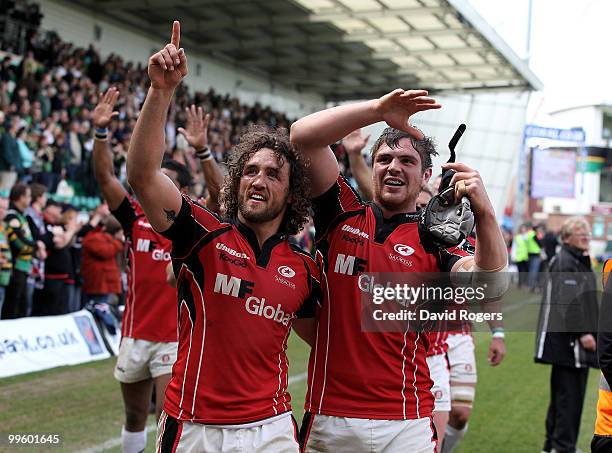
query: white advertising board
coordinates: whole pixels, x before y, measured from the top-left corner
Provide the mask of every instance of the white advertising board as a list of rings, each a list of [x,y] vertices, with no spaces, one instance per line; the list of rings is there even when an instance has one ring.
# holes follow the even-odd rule
[[[109,358],[110,354],[104,344],[98,328],[91,314],[86,309],[67,315],[23,318],[12,320],[0,320],[0,378],[67,365],[71,365]]]

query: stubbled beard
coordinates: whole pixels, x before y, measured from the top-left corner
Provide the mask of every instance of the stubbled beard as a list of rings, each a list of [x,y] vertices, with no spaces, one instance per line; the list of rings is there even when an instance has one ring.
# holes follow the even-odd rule
[[[406,197],[404,197],[402,201],[389,201],[387,197],[382,198],[381,194],[384,187],[384,183],[374,195],[375,201],[382,207],[389,210],[397,210],[408,209],[403,207],[413,204],[411,203],[416,201],[420,192],[420,186],[417,191],[407,193]]]
[[[239,202],[238,209],[243,218],[248,221],[254,223],[262,223],[270,221],[275,219],[282,211],[287,202],[286,198],[282,203],[279,203],[276,207],[274,206],[270,209],[265,209],[260,211],[256,211],[250,210],[246,208],[246,203],[242,200]]]

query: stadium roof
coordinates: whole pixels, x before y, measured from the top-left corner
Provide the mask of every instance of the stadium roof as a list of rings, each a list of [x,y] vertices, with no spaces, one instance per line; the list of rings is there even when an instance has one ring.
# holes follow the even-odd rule
[[[185,47],[235,65],[241,69],[258,73],[274,82],[323,95],[328,100],[342,100],[376,96],[395,88],[426,88],[433,92],[503,89],[539,90],[543,85],[527,66],[465,0],[69,0],[86,8],[149,33],[168,34],[170,19],[180,19]]]

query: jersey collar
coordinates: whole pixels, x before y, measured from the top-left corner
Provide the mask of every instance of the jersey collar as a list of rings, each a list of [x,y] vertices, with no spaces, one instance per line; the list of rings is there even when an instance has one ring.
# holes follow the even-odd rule
[[[417,212],[399,213],[394,215],[389,218],[385,218],[383,215],[382,210],[376,203],[373,202],[369,203],[373,213],[376,223],[375,238],[375,242],[382,244],[393,231],[399,226],[406,223],[416,223],[419,219],[419,213]]]
[[[247,241],[255,254],[256,260],[256,264],[261,267],[267,267],[273,248],[280,243],[284,242],[286,239],[286,235],[279,233],[274,234],[266,240],[260,249],[256,235],[252,229],[238,220],[239,219],[234,219],[232,222],[236,227],[239,232]]]

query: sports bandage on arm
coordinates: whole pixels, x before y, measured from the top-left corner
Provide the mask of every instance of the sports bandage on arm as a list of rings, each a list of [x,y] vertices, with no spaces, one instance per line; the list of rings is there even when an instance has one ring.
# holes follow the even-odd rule
[[[477,266],[473,257],[459,260],[453,271],[460,274],[465,273],[471,273],[471,280],[470,282],[473,287],[482,288],[486,299],[494,299],[502,297],[508,289],[509,285],[509,276],[507,271],[508,267],[507,263],[495,269],[483,269]],[[459,280],[465,282],[464,278],[459,277]]]

